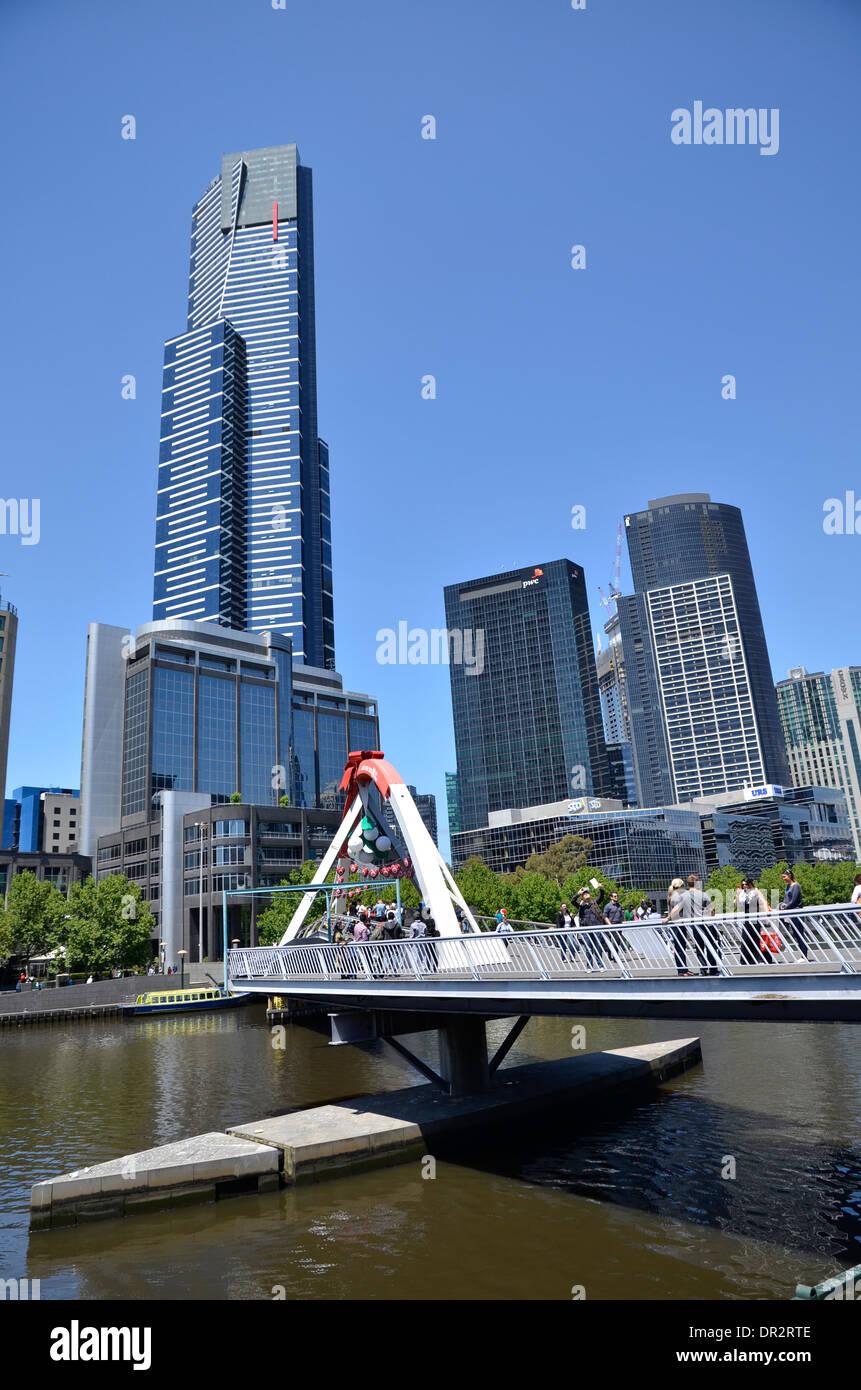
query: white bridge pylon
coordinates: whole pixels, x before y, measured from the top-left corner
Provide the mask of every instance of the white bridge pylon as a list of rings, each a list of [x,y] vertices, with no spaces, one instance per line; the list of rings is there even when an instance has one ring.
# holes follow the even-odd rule
[[[341,788],[346,793],[343,818],[280,944],[293,940],[299,935],[317,891],[334,867],[343,867],[347,875],[352,858],[348,850],[348,841],[365,816],[373,821],[382,833],[389,834],[390,827],[383,823],[373,804],[373,788],[381,801],[389,804],[411,863],[420,897],[429,908],[441,937],[461,935],[454,909],[455,902],[460,907],[471,931],[478,933],[479,929],[473,915],[423,821],[405,783],[395,768],[385,760],[383,753],[375,750],[349,753]],[[333,895],[333,906],[346,897],[348,887],[384,887],[392,880],[384,879],[371,884],[345,882]],[[343,911],[343,904],[333,910]]]

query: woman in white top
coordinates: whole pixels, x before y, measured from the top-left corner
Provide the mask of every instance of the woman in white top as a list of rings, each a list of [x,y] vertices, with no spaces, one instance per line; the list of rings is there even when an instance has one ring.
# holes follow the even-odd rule
[[[861,874],[856,874],[854,882],[854,886],[851,898],[851,903],[854,905],[861,905]]]
[[[744,915],[740,934],[741,946],[741,963],[748,965],[763,964],[773,964],[771,953],[762,947],[760,923],[755,919],[762,913],[768,913],[770,909],[767,899],[751,878],[745,877],[738,889],[736,896],[736,910]]]

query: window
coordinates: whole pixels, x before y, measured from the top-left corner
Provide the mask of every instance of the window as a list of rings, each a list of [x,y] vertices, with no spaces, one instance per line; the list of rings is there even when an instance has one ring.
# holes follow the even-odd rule
[[[58,833],[54,833],[51,839],[59,841],[60,837]]]
[[[59,819],[55,819],[53,822],[53,827],[55,828],[59,828],[61,823]]]

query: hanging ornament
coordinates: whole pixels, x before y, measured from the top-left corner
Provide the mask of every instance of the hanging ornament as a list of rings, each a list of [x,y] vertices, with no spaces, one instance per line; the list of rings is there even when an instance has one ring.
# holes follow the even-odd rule
[[[384,835],[379,835],[375,843],[376,850],[380,853],[386,853],[392,848],[392,843],[389,837]]]

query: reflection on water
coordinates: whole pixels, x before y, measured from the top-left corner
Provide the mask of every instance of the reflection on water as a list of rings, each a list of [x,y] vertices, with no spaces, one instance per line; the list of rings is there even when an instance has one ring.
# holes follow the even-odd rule
[[[27,1236],[29,1185],[50,1175],[185,1136],[336,1098],[395,1089],[418,1080],[383,1046],[331,1048],[320,1031],[288,1026],[286,1050],[277,1049],[258,1007],[232,1013],[25,1029],[0,1036],[0,1277],[39,1277],[44,1297],[270,1298],[280,1285],[289,1298],[569,1298],[572,1285],[583,1284],[589,1298],[787,1298],[798,1281],[812,1282],[861,1261],[861,1066],[851,1026],[702,1023],[704,1066],[656,1092],[578,1110],[560,1106],[540,1123],[489,1132],[477,1142],[434,1144],[438,1175],[425,1181],[419,1162],[270,1195]],[[688,1030],[677,1023],[588,1020],[588,1050],[681,1036]],[[533,1019],[505,1065],[570,1054],[571,1020]],[[433,1063],[429,1035],[407,1041]],[[490,1024],[491,1039],[502,1039],[506,1024]]]

